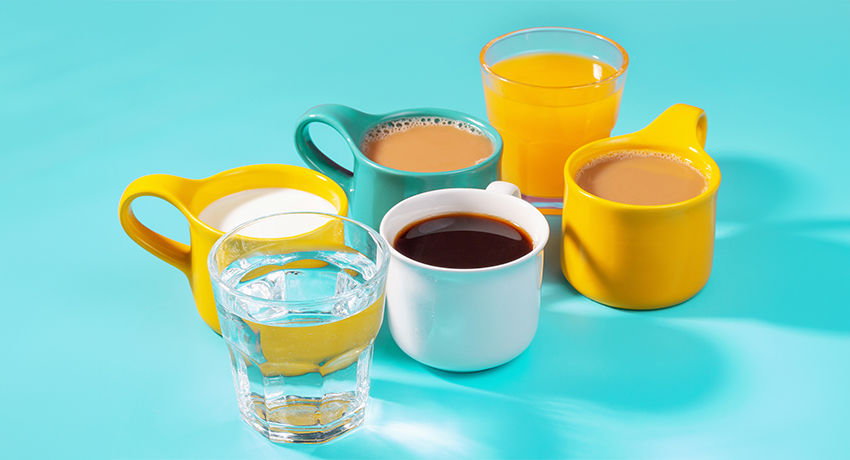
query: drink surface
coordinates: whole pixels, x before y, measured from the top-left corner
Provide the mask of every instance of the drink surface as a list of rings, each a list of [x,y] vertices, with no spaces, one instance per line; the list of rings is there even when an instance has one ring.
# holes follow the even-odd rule
[[[199,219],[214,228],[226,233],[244,222],[267,215],[286,212],[312,211],[335,214],[338,210],[332,203],[312,193],[300,190],[288,188],[259,188],[239,192],[222,197],[205,207],[199,215]],[[296,234],[313,228],[293,228],[291,233]]]
[[[382,323],[384,304],[383,287],[368,282],[378,273],[375,262],[357,252],[331,248],[276,255],[239,259],[231,263],[221,274],[224,286],[252,297],[247,298],[218,293],[215,299],[224,299],[228,306],[219,305],[222,333],[229,349],[240,410],[247,421],[273,440],[290,440],[293,426],[314,430],[318,439],[337,435],[362,422],[369,386],[368,372],[371,362],[372,345]]]
[[[375,263],[360,253],[329,250],[315,250],[237,260],[222,272],[222,282],[234,289],[255,299],[240,299],[228,308],[228,320],[258,332],[263,351],[263,358],[257,358],[259,364],[284,370],[287,364],[296,364],[297,371],[317,371],[329,361],[352,350],[364,347],[373,339],[382,318],[374,318],[377,310],[381,310],[379,289],[366,289],[363,285],[377,274]]]
[[[696,197],[704,191],[707,185],[706,179],[698,170],[674,156],[658,152],[638,151],[619,151],[600,157],[585,165],[576,173],[575,182],[587,192],[604,199],[626,204],[643,205],[660,205],[676,203]]]
[[[580,86],[596,82],[614,75],[617,69],[607,63],[588,57],[574,54],[562,53],[528,53],[514,56],[494,64],[490,67],[494,73],[513,81],[529,85],[552,87]]]
[[[493,154],[493,145],[485,135],[470,125],[457,121],[433,117],[431,118],[401,119],[380,125],[372,129],[367,133],[361,146],[363,153],[374,162],[395,169],[414,172],[438,172],[458,170],[472,166],[485,160]]]
[[[564,189],[563,167],[568,156],[579,147],[589,142],[608,137],[616,122],[622,91],[614,80],[578,89],[569,87],[592,84],[616,74],[617,69],[607,63],[588,57],[573,54],[550,52],[517,55],[491,65],[492,72],[511,81],[507,82],[485,77],[484,91],[489,121],[501,134],[504,144],[502,159],[502,180],[514,183],[527,195],[538,197],[561,197]]]
[[[394,247],[402,254],[414,260],[430,265],[447,268],[473,269],[499,265],[513,261],[531,252],[533,245],[531,239],[523,230],[508,222],[494,217],[475,214],[458,213],[433,217],[416,222],[401,232],[395,242]]]

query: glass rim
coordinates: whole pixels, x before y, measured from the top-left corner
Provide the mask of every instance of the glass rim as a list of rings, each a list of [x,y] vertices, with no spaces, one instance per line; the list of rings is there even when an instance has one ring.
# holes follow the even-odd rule
[[[616,42],[602,35],[584,30],[580,29],[563,27],[534,27],[514,31],[504,34],[493,39],[484,46],[479,55],[480,64],[483,70],[488,74],[498,79],[507,83],[530,87],[545,89],[578,89],[592,87],[614,81],[620,77],[626,72],[629,62],[628,54],[624,48]],[[603,79],[590,83],[578,85],[556,86],[549,86],[530,84],[507,78],[495,72],[486,64],[485,57],[488,50],[499,41],[503,40],[515,35],[539,31],[555,31],[581,34],[594,37],[612,45],[620,52],[623,57],[623,62],[620,67],[615,73]]]
[[[331,300],[345,299],[357,295],[379,283],[381,279],[386,279],[390,257],[389,245],[380,233],[365,224],[347,217],[335,214],[318,212],[301,211],[279,213],[263,216],[244,222],[226,233],[217,240],[212,247],[207,257],[207,266],[212,283],[218,286],[229,294],[237,298],[259,301],[274,305],[306,306],[321,303],[326,303]],[[284,216],[292,216],[301,215],[321,216],[339,220],[353,224],[357,227],[365,230],[377,243],[380,249],[376,262],[378,269],[374,276],[354,289],[339,295],[319,297],[307,300],[279,300],[262,298],[243,293],[224,283],[217,269],[217,264],[214,259],[217,252],[223,242],[240,231],[258,222]],[[268,323],[252,318],[247,318],[261,324]],[[242,316],[241,312],[228,311]]]

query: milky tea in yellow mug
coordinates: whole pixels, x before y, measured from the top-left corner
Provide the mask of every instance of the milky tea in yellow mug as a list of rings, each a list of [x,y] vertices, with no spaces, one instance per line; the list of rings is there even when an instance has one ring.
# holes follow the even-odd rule
[[[204,321],[217,333],[221,332],[207,266],[207,256],[214,243],[228,231],[249,220],[281,212],[311,211],[347,215],[348,202],[345,193],[337,184],[322,174],[303,167],[278,164],[245,166],[225,171],[204,179],[196,180],[162,174],[144,176],[135,180],[126,188],[119,205],[120,222],[126,233],[138,244],[159,258],[181,270],[188,277],[198,312]],[[189,222],[190,245],[178,242],[150,230],[134,216],[131,205],[134,199],[142,196],[151,196],[163,199],[177,208]]]
[[[628,55],[622,47],[608,38],[582,30],[556,27],[543,27],[516,31],[494,39],[481,50],[480,60],[487,113],[490,124],[498,130],[504,143],[501,165],[501,179],[518,185],[524,198],[546,214],[560,214],[564,185],[563,171],[564,163],[573,151],[586,143],[608,137],[616,122],[628,65]]]
[[[573,287],[588,298],[610,306],[632,309],[651,309],[667,307],[683,302],[698,293],[707,282],[712,266],[717,192],[721,178],[719,167],[704,150],[706,134],[706,117],[703,109],[678,103],[666,110],[647,127],[635,133],[593,142],[574,152],[565,164],[564,173],[566,184],[563,209],[561,263],[563,274]],[[642,190],[617,196],[620,190],[611,190],[610,184],[594,184],[583,176],[600,165],[615,165],[620,159],[639,160],[658,160],[659,164],[638,164],[647,186],[664,179],[658,175],[672,174],[685,185],[694,175],[701,180],[696,190],[687,191],[690,195],[670,197],[670,189],[663,191],[667,196],[656,204],[634,204]],[[625,180],[620,171],[599,171],[598,181]],[[598,196],[581,187],[580,183],[609,200]]]

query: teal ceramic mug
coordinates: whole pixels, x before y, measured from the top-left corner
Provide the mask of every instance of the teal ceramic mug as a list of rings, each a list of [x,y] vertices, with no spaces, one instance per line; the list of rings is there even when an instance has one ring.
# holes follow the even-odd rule
[[[409,197],[426,191],[448,188],[485,188],[490,183],[499,179],[499,162],[502,151],[502,140],[497,131],[485,122],[464,113],[441,109],[414,109],[376,115],[364,113],[346,106],[329,104],[315,107],[306,112],[298,121],[295,131],[295,143],[298,153],[309,167],[326,175],[339,184],[349,197],[350,217],[377,229],[385,213],[396,204]],[[459,123],[487,137],[491,142],[493,150],[490,156],[476,164],[462,169],[438,172],[414,172],[395,169],[374,162],[362,152],[361,145],[367,133],[376,128],[398,120],[430,120],[437,119]],[[353,170],[349,171],[332,160],[316,147],[310,136],[308,126],[316,122],[326,124],[342,135],[353,156]]]

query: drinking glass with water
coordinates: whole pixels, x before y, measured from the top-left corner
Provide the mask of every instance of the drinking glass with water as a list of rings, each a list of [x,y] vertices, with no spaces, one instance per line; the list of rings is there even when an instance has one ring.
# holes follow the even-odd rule
[[[382,323],[389,252],[387,243],[377,232],[355,221],[334,215],[319,213],[286,213],[260,218],[241,225],[223,236],[212,248],[208,263],[223,337],[228,347],[241,418],[272,441],[315,443],[327,441],[360,426],[364,419],[370,384],[369,376],[374,340]]]

